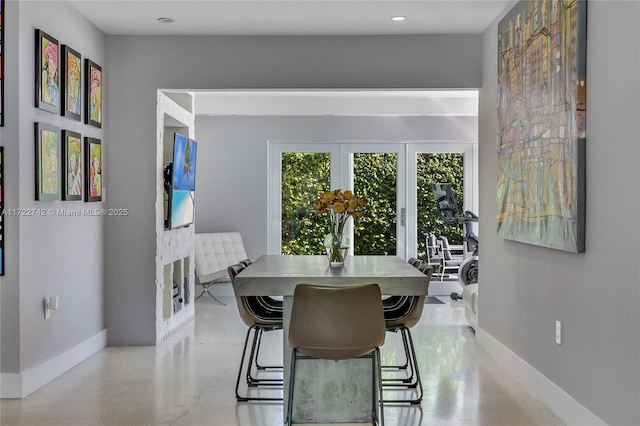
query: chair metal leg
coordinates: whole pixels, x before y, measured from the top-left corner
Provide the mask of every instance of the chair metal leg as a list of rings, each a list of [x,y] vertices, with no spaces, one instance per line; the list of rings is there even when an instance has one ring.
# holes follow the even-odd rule
[[[259,343],[264,329],[260,327],[255,331],[249,358],[246,376],[246,380],[247,384],[251,387],[264,386],[282,386],[284,380],[280,379],[259,379],[255,377],[251,374],[252,366],[257,362],[259,347]]]
[[[409,366],[410,361],[409,356],[409,351],[408,347],[407,342],[402,332],[400,334],[402,339],[405,356],[405,363],[402,365],[389,365],[387,366],[383,365],[380,367],[384,370],[406,370]],[[383,382],[388,381],[392,381],[405,380],[403,379],[383,379]],[[387,332],[397,332],[399,328],[394,328],[392,329],[388,329]],[[409,376],[412,377],[413,373]]]
[[[247,346],[249,338],[252,329],[250,326],[247,331],[244,344],[241,358],[241,362],[239,367],[235,390],[236,399],[239,401],[246,401],[249,400],[245,397],[240,396],[238,391],[240,379],[242,372],[244,361]]]
[[[292,423],[293,401],[294,391],[296,355],[297,352],[295,348],[292,348],[291,363],[289,381],[289,385],[287,401],[287,411],[285,419],[285,425],[290,426]]]
[[[381,372],[381,362],[380,349],[376,347],[375,351],[375,358],[377,359],[378,387],[378,397],[380,408],[380,426],[384,426],[384,403],[383,392]]]
[[[417,383],[414,376],[415,374],[415,363],[414,361],[415,357],[413,357],[414,349],[409,343],[408,337],[409,329],[403,326],[400,330],[402,337],[403,342],[405,345],[405,353],[410,365],[411,373],[408,377],[400,380],[403,384],[405,386],[409,388],[415,388]]]
[[[257,370],[269,370],[273,369],[278,370],[282,370],[284,366],[280,365],[261,365],[259,362],[259,354],[261,343],[262,337],[262,333],[260,333],[257,344],[255,360],[255,366]]]
[[[201,298],[205,293],[209,295],[212,298],[219,304],[223,306],[227,306],[227,304],[221,301],[210,292],[209,290],[212,285],[202,285],[203,289],[203,291],[193,300],[197,300]]]
[[[275,397],[271,398],[267,397],[257,397],[241,396],[239,393],[239,385],[242,374],[247,347],[251,331],[254,330],[254,333],[257,333],[259,328],[255,326],[249,328],[246,335],[242,353],[240,366],[238,372],[235,390],[236,399],[241,402],[252,401],[281,401],[284,399]],[[275,386],[279,383],[272,383],[271,386]],[[255,348],[253,346],[251,350],[253,352]],[[250,368],[251,364],[249,361],[248,367]],[[255,342],[255,336],[254,339]]]
[[[405,333],[408,340],[410,349],[410,365],[412,369],[412,372],[415,372],[415,382],[404,385],[396,385],[396,387],[413,388],[417,388],[418,394],[416,398],[412,399],[385,399],[384,402],[391,403],[407,403],[416,404],[420,403],[423,397],[423,389],[415,349],[410,331],[407,327],[403,326],[399,328],[404,335]]]
[[[401,327],[386,330],[395,332],[400,331],[405,357],[405,362],[404,366],[382,366],[382,369],[392,369],[396,368],[399,370],[401,369],[409,372],[404,377],[388,378],[383,378],[382,381],[384,387],[415,387],[414,370],[410,354],[412,349],[409,346],[407,338]]]
[[[418,388],[418,398],[409,402],[413,403],[420,403],[423,397],[423,387],[420,375],[415,347],[412,338],[409,328],[404,327],[405,332],[408,338],[411,350],[411,354],[413,362],[413,366],[415,370],[417,386]]]

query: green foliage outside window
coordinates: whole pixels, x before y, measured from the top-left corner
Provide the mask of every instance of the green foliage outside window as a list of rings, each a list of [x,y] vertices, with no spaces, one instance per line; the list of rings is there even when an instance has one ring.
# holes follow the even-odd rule
[[[283,153],[282,158],[282,254],[324,254],[323,239],[328,230],[329,224],[328,215],[316,214],[310,204],[320,193],[334,189],[330,185],[330,155],[326,153]],[[396,253],[396,199],[397,155],[384,153],[354,155],[354,193],[365,200],[366,204],[363,214],[354,224],[354,254],[391,255]],[[431,187],[431,183],[451,183],[461,214],[463,209],[463,154],[417,154],[418,257],[424,259],[426,254],[425,237],[431,233],[446,236],[451,244],[462,244],[462,227],[445,224],[440,218]]]
[[[374,153],[372,154],[354,154],[354,193],[365,200],[366,204],[361,218],[354,222],[354,255],[396,255],[396,236],[397,210],[396,206],[397,154],[393,153]]]
[[[323,240],[329,228],[329,220],[328,215],[317,215],[312,208],[312,201],[317,198],[320,193],[331,190],[330,185],[330,153],[282,153],[282,160],[282,249],[283,254],[315,255],[324,254]]]
[[[417,205],[418,213],[417,218],[418,240],[417,256],[421,259],[426,259],[426,236],[430,234],[446,236],[450,244],[455,245],[462,244],[463,229],[459,226],[446,224],[440,217],[431,186],[434,183],[450,183],[460,212],[463,213],[463,155],[450,153],[432,154],[422,153],[417,155]]]

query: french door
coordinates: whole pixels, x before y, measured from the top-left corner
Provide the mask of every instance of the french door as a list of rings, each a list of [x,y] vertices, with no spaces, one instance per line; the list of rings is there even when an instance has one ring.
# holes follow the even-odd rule
[[[423,238],[424,230],[418,229],[418,197],[425,189],[419,190],[417,182],[425,180],[417,178],[419,156],[425,154],[458,153],[464,157],[464,208],[478,211],[474,195],[476,154],[475,143],[420,143],[367,141],[363,142],[337,142],[317,143],[272,141],[269,146],[269,169],[268,226],[267,237],[269,254],[322,254],[322,240],[328,229],[327,218],[314,212],[310,204],[322,193],[336,188],[351,189],[367,203],[367,214],[356,221],[349,220],[346,231],[350,237],[350,254],[396,255],[404,259],[418,255],[418,242]]]

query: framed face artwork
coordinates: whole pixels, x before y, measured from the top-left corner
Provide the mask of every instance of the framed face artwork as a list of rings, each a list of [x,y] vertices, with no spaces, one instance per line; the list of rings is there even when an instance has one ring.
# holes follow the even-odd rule
[[[82,66],[80,54],[68,46],[62,45],[62,60],[61,64],[62,72],[62,95],[63,99],[61,111],[62,115],[75,120],[80,121],[81,117],[81,72]]]
[[[102,68],[87,58],[85,61],[85,123],[96,127],[101,128],[102,122]]]
[[[60,133],[57,127],[42,123],[35,123],[35,168],[36,172],[35,199],[41,201],[48,201],[59,200],[61,192],[60,187]]]
[[[58,113],[60,105],[59,45],[57,40],[38,28],[36,31],[36,67],[35,106],[46,111],[54,113]]]
[[[82,154],[82,142],[80,134],[72,131],[62,130],[62,136],[63,158],[63,189],[62,194],[63,200],[82,200],[83,179]]]
[[[102,164],[101,141],[95,138],[85,137],[85,143],[84,147],[85,151],[85,162],[84,167],[86,179],[85,180],[85,201],[91,202],[94,201],[102,201]]]

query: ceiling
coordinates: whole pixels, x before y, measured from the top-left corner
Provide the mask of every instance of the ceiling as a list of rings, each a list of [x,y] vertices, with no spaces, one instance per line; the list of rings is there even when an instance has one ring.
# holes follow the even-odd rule
[[[397,35],[420,34],[471,34],[483,32],[497,15],[506,7],[510,0],[411,0],[407,1],[329,0],[291,0],[287,1],[261,0],[69,0],[70,4],[106,34],[115,35],[323,35]],[[392,21],[391,16],[406,16],[406,21],[398,22]],[[158,18],[175,18],[173,23],[159,23]]]
[[[511,1],[509,0],[411,0],[407,1],[363,0],[227,0],[68,0],[71,5],[106,34],[111,35],[294,36],[457,34],[481,34]],[[197,114],[214,115],[477,115],[477,91],[446,92],[422,91],[220,91],[195,93],[195,110]],[[174,18],[174,23],[160,23],[158,18]],[[390,20],[394,16],[405,16],[407,20],[398,22]]]

